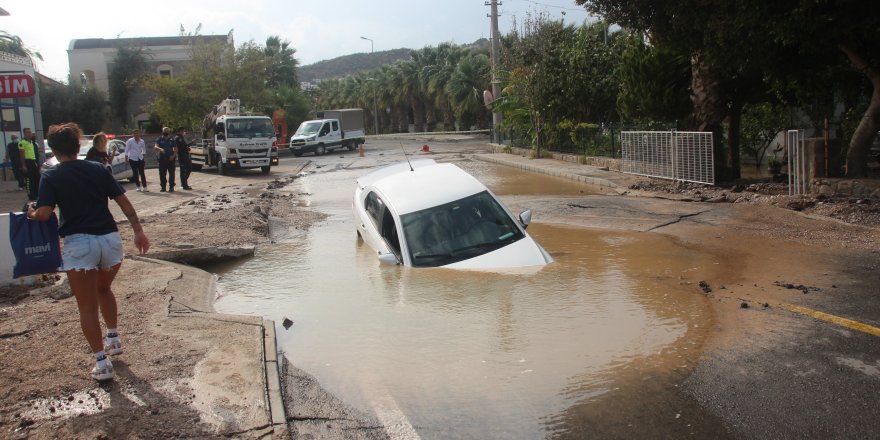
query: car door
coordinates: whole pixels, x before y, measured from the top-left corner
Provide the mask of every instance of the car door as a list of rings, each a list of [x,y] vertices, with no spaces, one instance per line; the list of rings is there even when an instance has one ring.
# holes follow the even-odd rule
[[[125,154],[125,143],[120,140],[111,140],[107,150],[114,154],[111,160],[111,171],[115,179],[119,180],[132,177],[132,171],[130,165],[126,159]]]
[[[342,137],[341,134],[340,125],[337,120],[332,120],[330,123],[330,131],[327,137],[327,145],[338,145],[341,141]]]

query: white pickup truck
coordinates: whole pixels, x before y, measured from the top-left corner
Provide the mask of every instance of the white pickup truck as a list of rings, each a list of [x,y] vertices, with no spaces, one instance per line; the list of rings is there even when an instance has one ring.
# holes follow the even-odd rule
[[[351,151],[355,149],[365,141],[364,116],[362,109],[341,109],[317,112],[317,119],[302,122],[290,140],[290,148],[295,156],[299,156],[312,151],[316,156],[340,148],[346,148]]]

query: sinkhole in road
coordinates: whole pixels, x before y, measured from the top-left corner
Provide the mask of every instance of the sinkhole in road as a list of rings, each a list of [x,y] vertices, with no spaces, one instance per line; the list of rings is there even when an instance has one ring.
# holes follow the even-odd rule
[[[492,273],[380,266],[374,253],[357,239],[350,210],[355,178],[367,171],[336,169],[331,172],[316,172],[294,182],[289,191],[309,195],[308,207],[330,214],[326,222],[280,243],[260,248],[254,258],[221,269],[216,311],[260,315],[277,322],[279,347],[293,364],[314,376],[324,388],[351,406],[368,414],[383,410],[390,398],[423,438],[538,438],[557,433],[571,433],[584,417],[600,419],[608,412],[591,410],[591,405],[612,404],[622,408],[632,396],[666,386],[657,378],[682,375],[690,368],[710,327],[711,311],[696,285],[713,260],[662,235],[533,223],[528,230],[556,261],[533,274]],[[479,162],[464,161],[459,165],[479,178],[499,196],[582,196],[589,193],[582,184]],[[279,326],[285,317],[294,321],[288,330]]]

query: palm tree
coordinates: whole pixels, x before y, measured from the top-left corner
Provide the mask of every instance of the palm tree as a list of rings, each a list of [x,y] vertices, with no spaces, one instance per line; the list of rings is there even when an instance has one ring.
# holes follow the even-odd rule
[[[396,91],[401,101],[409,104],[409,108],[412,112],[412,118],[415,131],[424,131],[424,102],[421,85],[419,79],[419,68],[415,61],[409,60],[395,63],[397,73],[398,85]]]
[[[483,54],[467,54],[458,64],[446,87],[447,92],[450,96],[453,109],[460,124],[466,129],[473,125],[483,128],[487,127],[488,112],[483,104],[482,96],[491,81],[491,70],[489,58]]]
[[[395,122],[396,117],[396,113],[392,111],[386,113],[383,109],[393,109],[396,107],[395,96],[393,89],[395,82],[395,76],[392,66],[384,65],[373,71],[372,76],[376,79],[376,96],[375,94],[376,104],[379,108],[380,123],[383,131],[388,132],[395,132],[399,131],[400,122]]]
[[[437,108],[441,109],[443,116],[444,128],[448,130],[454,125],[454,113],[451,106],[449,96],[446,87],[448,83],[455,71],[459,61],[466,52],[463,48],[454,45],[450,43],[442,43],[437,48],[436,62],[425,69],[427,82],[427,90],[426,94],[429,99],[433,98],[433,105]]]
[[[36,58],[42,61],[43,59],[42,55],[38,52],[26,47],[20,37],[11,34],[5,31],[0,30],[0,52],[5,52],[17,55],[31,59]],[[35,65],[32,60],[32,64]]]
[[[271,36],[267,38],[263,52],[267,59],[267,85],[272,88],[284,85],[287,86],[295,86],[299,84],[296,71],[298,60],[294,57],[296,50],[290,46],[290,42],[285,40],[283,41],[277,36]]]

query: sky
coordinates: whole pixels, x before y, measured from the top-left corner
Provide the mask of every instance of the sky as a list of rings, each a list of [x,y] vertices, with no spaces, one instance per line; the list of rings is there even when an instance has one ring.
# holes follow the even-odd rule
[[[0,29],[20,37],[26,46],[40,53],[44,61],[37,60],[39,72],[54,79],[66,81],[69,72],[67,52],[71,39],[152,37],[179,35],[181,26],[190,33],[201,24],[201,35],[226,34],[232,29],[236,46],[251,40],[263,44],[268,36],[277,35],[290,42],[296,50],[295,57],[304,65],[349,54],[371,52],[371,42],[360,37],[371,38],[374,51],[404,48],[418,49],[443,43],[468,44],[490,36],[489,7],[486,0],[340,0],[336,1],[268,0],[211,1],[195,0],[152,0],[135,2],[123,0],[66,0],[0,0],[0,6],[11,14],[0,18]],[[528,14],[545,13],[555,19],[562,19],[567,23],[580,24],[589,18],[587,12],[572,0],[500,0],[499,30],[503,34],[510,31],[515,20],[521,24]]]

